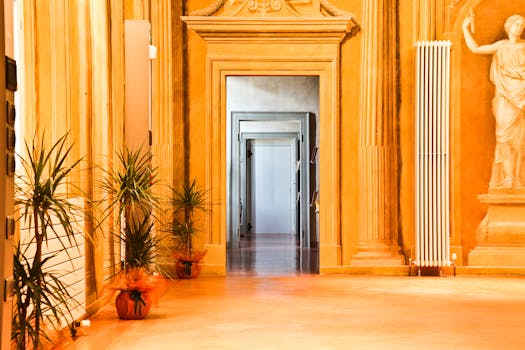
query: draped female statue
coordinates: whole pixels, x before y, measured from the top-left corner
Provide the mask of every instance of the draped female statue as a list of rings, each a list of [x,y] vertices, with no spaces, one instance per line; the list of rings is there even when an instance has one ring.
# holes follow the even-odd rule
[[[522,162],[525,152],[525,41],[521,39],[525,26],[525,18],[520,15],[509,16],[504,25],[508,38],[486,45],[478,45],[473,37],[474,19],[474,14],[471,12],[464,21],[462,26],[466,45],[475,54],[493,54],[490,72],[490,78],[495,87],[495,95],[492,101],[492,107],[496,125],[496,144],[489,188],[503,188],[507,189],[518,188],[525,182],[522,175]]]

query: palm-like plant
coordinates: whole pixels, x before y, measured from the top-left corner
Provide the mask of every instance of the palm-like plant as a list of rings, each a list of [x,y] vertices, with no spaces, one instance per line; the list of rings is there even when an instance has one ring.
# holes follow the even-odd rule
[[[145,215],[142,220],[134,219],[128,223],[125,228],[123,238],[125,245],[125,258],[124,263],[127,268],[144,268],[147,270],[156,270],[155,258],[156,259],[160,241],[157,237],[152,235],[152,229],[154,224],[149,215]]]
[[[134,150],[125,147],[123,151],[117,153],[117,157],[118,161],[114,168],[106,171],[103,179],[100,183],[101,188],[110,198],[103,215],[104,219],[116,211],[119,218],[123,217],[127,220],[133,220],[133,217],[139,217],[151,212],[152,209],[158,207],[159,201],[153,190],[153,186],[158,182],[157,175],[157,168],[151,168],[151,153],[141,148]]]
[[[47,264],[57,255],[52,255],[43,259],[40,264],[28,256],[27,247],[23,249],[19,243],[14,252],[14,277],[16,288],[14,288],[14,310],[12,324],[12,338],[15,342],[18,350],[25,349],[29,341],[33,344],[34,349],[38,348],[42,338],[53,342],[41,326],[43,320],[46,325],[59,325],[62,320],[72,320],[70,311],[79,305],[69,293],[65,285],[58,276],[47,269]],[[39,286],[34,282],[40,280]]]
[[[196,225],[197,221],[195,214],[199,212],[202,213],[207,213],[206,201],[206,191],[198,187],[195,179],[190,183],[186,183],[182,185],[181,189],[171,188],[171,203],[173,207],[173,222],[170,230],[173,236],[178,242],[178,249],[188,257],[191,257],[193,253],[193,239],[201,229]]]
[[[116,301],[119,317],[126,319],[131,318],[143,318],[149,309],[141,307],[146,305],[146,292],[155,292],[163,282],[158,273],[159,269],[155,262],[161,239],[152,232],[155,219],[153,209],[159,208],[159,200],[152,189],[157,182],[157,169],[151,167],[151,154],[141,148],[137,150],[125,149],[117,155],[118,163],[116,167],[106,172],[104,177],[100,184],[101,189],[108,195],[108,202],[103,215],[104,219],[115,213],[119,219],[116,231],[112,233],[116,239],[124,244],[123,270],[119,272],[105,288],[111,291],[119,290],[131,298],[134,304],[133,311],[125,310],[125,302],[123,293],[119,294]],[[123,227],[119,224],[123,222]]]
[[[69,200],[66,191],[67,178],[82,159],[74,161],[70,164],[67,162],[73,146],[68,144],[68,133],[61,137],[48,149],[43,140],[38,144],[35,135],[31,144],[25,143],[27,158],[19,157],[23,168],[23,173],[18,178],[15,184],[15,203],[20,210],[20,218],[32,229],[29,242],[35,251],[33,259],[29,259],[20,247],[14,253],[14,275],[16,296],[12,337],[16,341],[18,349],[25,349],[27,337],[31,338],[34,349],[39,348],[40,336],[47,337],[43,330],[43,321],[53,319],[52,325],[59,326],[70,312],[65,300],[71,300],[71,297],[57,276],[46,270],[46,265],[54,256],[43,258],[43,244],[55,237],[67,253],[67,247],[78,246],[74,233],[73,224],[75,217],[72,213],[79,213],[79,208]],[[66,239],[62,238],[64,231]]]

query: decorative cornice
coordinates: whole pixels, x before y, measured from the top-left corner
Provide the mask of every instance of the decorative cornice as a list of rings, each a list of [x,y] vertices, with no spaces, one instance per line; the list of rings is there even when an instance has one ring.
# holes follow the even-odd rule
[[[313,28],[315,32],[340,32],[342,23],[345,22],[343,32],[348,37],[353,37],[361,30],[353,14],[337,8],[327,0],[319,0],[321,11],[318,16],[310,16],[304,17],[288,4],[288,0],[238,0],[232,3],[240,3],[238,8],[225,16],[212,16],[223,8],[228,0],[218,0],[204,9],[190,12],[183,20],[195,30],[216,33],[234,32],[238,31],[248,33],[253,32],[262,35],[266,33],[292,33],[296,31],[306,33],[307,31],[299,28]],[[285,17],[278,21],[275,16],[267,23],[261,18],[271,18],[270,13],[285,11],[292,17],[297,17],[297,21],[291,21]],[[202,17],[213,17],[213,21],[209,22]],[[239,15],[242,10],[246,11],[243,16]]]
[[[294,37],[298,35],[304,37],[314,36],[339,38],[337,40],[342,40],[347,34],[351,33],[356,24],[348,17],[321,17],[299,18],[265,17],[221,17],[223,16],[210,17],[186,16],[181,18],[187,25],[189,30],[194,30],[202,36],[207,38],[218,37],[237,37],[231,34],[238,33],[242,33],[241,38],[270,36],[277,37]]]
[[[340,9],[336,7],[327,0],[320,0],[320,4],[322,8],[330,15],[336,17],[350,17],[351,22],[353,24],[348,33],[348,37],[353,37],[359,33],[361,29],[356,20],[355,15],[346,11]]]
[[[205,8],[200,10],[193,11],[189,13],[189,16],[211,16],[220,10],[224,4],[225,4],[226,0],[217,0],[216,2]]]

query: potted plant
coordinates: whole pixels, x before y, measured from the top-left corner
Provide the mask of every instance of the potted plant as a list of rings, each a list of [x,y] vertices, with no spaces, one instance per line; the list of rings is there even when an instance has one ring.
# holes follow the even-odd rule
[[[65,322],[70,325],[73,321],[71,311],[76,301],[72,298],[60,276],[48,268],[58,254],[48,255],[44,249],[50,239],[57,240],[65,252],[69,248],[78,247],[73,224],[82,211],[68,196],[66,189],[68,177],[81,160],[70,161],[69,157],[73,146],[68,144],[68,133],[61,137],[48,149],[43,140],[38,144],[35,135],[31,144],[25,143],[26,157],[19,156],[22,167],[22,172],[15,182],[15,204],[20,213],[20,219],[28,228],[29,236],[24,241],[17,244],[15,249],[13,274],[14,282],[14,301],[12,325],[12,339],[17,349],[26,349],[31,342],[33,349],[40,348],[45,341],[53,342],[48,332],[51,327],[58,331],[64,326]]]
[[[160,242],[160,239],[152,233],[153,221],[150,215],[144,215],[142,219],[134,217],[126,224],[122,238],[125,248],[125,255],[123,263],[123,268],[106,288],[112,291],[120,290],[115,301],[118,316],[122,319],[142,319],[147,316],[160,291],[165,287],[165,283],[155,262]]]
[[[195,278],[200,274],[201,268],[200,262],[208,250],[196,251],[194,248],[194,244],[193,240],[201,229],[198,224],[198,215],[205,214],[207,210],[205,199],[206,195],[206,191],[198,187],[195,178],[190,184],[186,183],[179,189],[171,188],[171,204],[173,208],[173,216],[170,231],[176,243],[176,272],[178,277],[186,279],[191,278]]]
[[[118,163],[116,167],[106,172],[100,185],[109,198],[102,217],[106,218],[116,213],[117,219],[117,229],[113,234],[124,247],[124,255],[121,264],[121,270],[104,289],[112,291],[121,290],[115,301],[118,315],[122,319],[142,319],[147,316],[152,304],[152,298],[166,285],[155,262],[161,239],[152,232],[155,219],[153,215],[153,209],[158,207],[159,200],[153,191],[153,187],[157,182],[157,169],[151,167],[151,154],[143,149],[131,150],[126,147],[123,151],[117,154]]]

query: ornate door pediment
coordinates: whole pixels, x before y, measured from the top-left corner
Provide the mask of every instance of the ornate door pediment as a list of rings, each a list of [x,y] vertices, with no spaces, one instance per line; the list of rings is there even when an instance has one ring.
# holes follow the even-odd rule
[[[182,17],[189,27],[205,37],[212,33],[214,37],[218,33],[254,33],[258,36],[268,34],[272,35],[286,33],[290,35],[297,33],[329,33],[341,35],[341,39],[345,36],[353,36],[360,30],[354,15],[348,12],[338,9],[327,0],[217,0],[206,8],[191,12],[188,16]]]
[[[190,16],[210,16],[222,10],[222,14],[226,16],[268,16],[289,17],[332,16],[347,16],[354,17],[354,16],[333,6],[328,0],[218,0],[206,8],[190,13]]]

